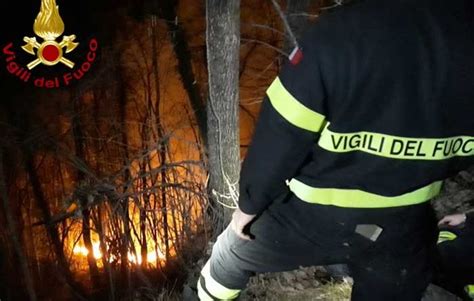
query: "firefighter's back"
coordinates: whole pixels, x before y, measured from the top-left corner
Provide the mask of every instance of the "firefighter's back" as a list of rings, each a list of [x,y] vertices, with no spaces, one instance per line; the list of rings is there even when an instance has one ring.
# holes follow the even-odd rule
[[[441,185],[439,181],[474,163],[474,23],[473,2],[469,0],[444,1],[440,0],[408,0],[404,1],[369,0],[361,1],[328,14],[307,35],[313,38],[306,49],[317,53],[326,99],[323,105],[327,122],[313,152],[312,161],[303,168],[297,179],[313,188],[328,189],[358,190],[385,197],[400,197],[411,193],[410,198],[431,198],[437,194]],[[358,200],[353,200],[353,205],[359,207]],[[408,200],[401,198],[400,204]]]

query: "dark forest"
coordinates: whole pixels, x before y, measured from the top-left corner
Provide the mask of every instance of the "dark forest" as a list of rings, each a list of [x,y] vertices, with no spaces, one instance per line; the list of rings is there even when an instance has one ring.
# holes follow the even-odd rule
[[[2,2],[0,41],[0,100],[0,300],[181,300],[187,289],[192,289],[200,267],[217,235],[225,228],[237,203],[240,164],[250,143],[264,94],[309,24],[318,22],[318,16],[343,5],[343,1],[315,0],[260,1],[238,0],[224,1],[162,0],[72,1],[56,0],[64,27],[64,34],[56,38],[63,58],[58,64],[49,67],[39,62],[30,70],[19,68],[35,63],[35,53],[43,44],[27,39],[34,37],[33,24],[44,2],[37,0]],[[452,205],[440,207],[443,212],[469,206],[470,197],[455,198],[459,191],[472,191],[472,181],[461,176],[450,185]],[[343,279],[341,288],[331,287],[329,294],[347,296],[347,283]],[[55,57],[54,49],[43,54]],[[32,47],[29,54],[24,48]]]

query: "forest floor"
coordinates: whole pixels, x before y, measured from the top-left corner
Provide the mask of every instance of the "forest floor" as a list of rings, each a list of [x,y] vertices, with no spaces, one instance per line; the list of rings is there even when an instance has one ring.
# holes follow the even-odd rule
[[[262,274],[255,277],[251,280],[248,287],[243,293],[240,301],[340,301],[349,301],[350,299],[352,284],[352,279],[347,277],[336,279],[331,279],[328,274],[324,272],[324,268],[320,267],[312,267],[308,268],[304,268],[294,271],[275,274]],[[422,301],[461,301],[460,299],[439,287],[430,284]]]
[[[332,279],[326,271],[321,267],[308,267],[289,272],[261,274],[252,278],[247,289],[242,293],[241,301],[249,301],[254,300],[258,301],[275,300],[301,301],[305,300],[310,301],[316,300],[329,301],[341,301],[348,300],[351,292],[352,279],[348,277],[336,279]]]
[[[342,277],[332,278],[323,267],[309,267],[281,273],[265,273],[252,277],[247,287],[240,296],[239,301],[349,301],[353,282],[350,277]],[[461,301],[460,299],[439,287],[430,285],[422,301]],[[183,295],[172,298],[157,299],[157,301],[166,300],[168,301],[173,300],[196,301],[196,295],[188,288]]]

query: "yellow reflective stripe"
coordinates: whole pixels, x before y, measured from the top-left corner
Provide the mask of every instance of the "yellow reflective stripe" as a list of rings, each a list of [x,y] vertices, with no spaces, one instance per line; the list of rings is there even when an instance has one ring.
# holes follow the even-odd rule
[[[197,286],[198,292],[198,296],[200,301],[214,301],[214,299],[210,296],[207,294],[202,285],[200,280],[198,280],[198,284]]]
[[[202,269],[201,274],[205,279],[205,283],[207,291],[214,297],[223,300],[232,300],[238,297],[241,290],[235,289],[230,289],[217,282],[216,280],[212,278],[210,271],[210,262],[208,261]],[[203,298],[210,297],[201,287],[201,293],[198,292],[199,297],[203,296]],[[200,280],[198,285],[201,285]],[[210,300],[208,299],[201,299],[204,300]]]
[[[437,243],[439,244],[444,242],[447,241],[455,240],[457,237],[457,235],[456,234],[449,231],[440,231],[438,238],[438,239]]]
[[[384,196],[360,190],[352,189],[320,188],[311,187],[293,178],[288,184],[291,191],[300,199],[309,203],[351,208],[379,208],[398,207],[419,204],[427,201],[438,195],[441,189],[442,182],[438,181],[417,190],[398,196]]]
[[[318,142],[319,146],[326,150],[333,152],[342,153],[360,151],[383,157],[398,159],[427,160],[443,160],[458,156],[474,156],[474,137],[470,136],[460,136],[441,138],[410,138],[363,131],[351,133],[337,133],[329,130],[329,122],[324,129]]]
[[[465,290],[467,294],[468,294],[470,298],[474,298],[474,285],[467,285],[466,287],[465,285]]]
[[[314,132],[320,132],[323,126],[325,120],[325,116],[308,108],[301,103],[286,90],[278,76],[270,86],[266,92],[272,105],[279,114],[292,124],[303,129]]]

